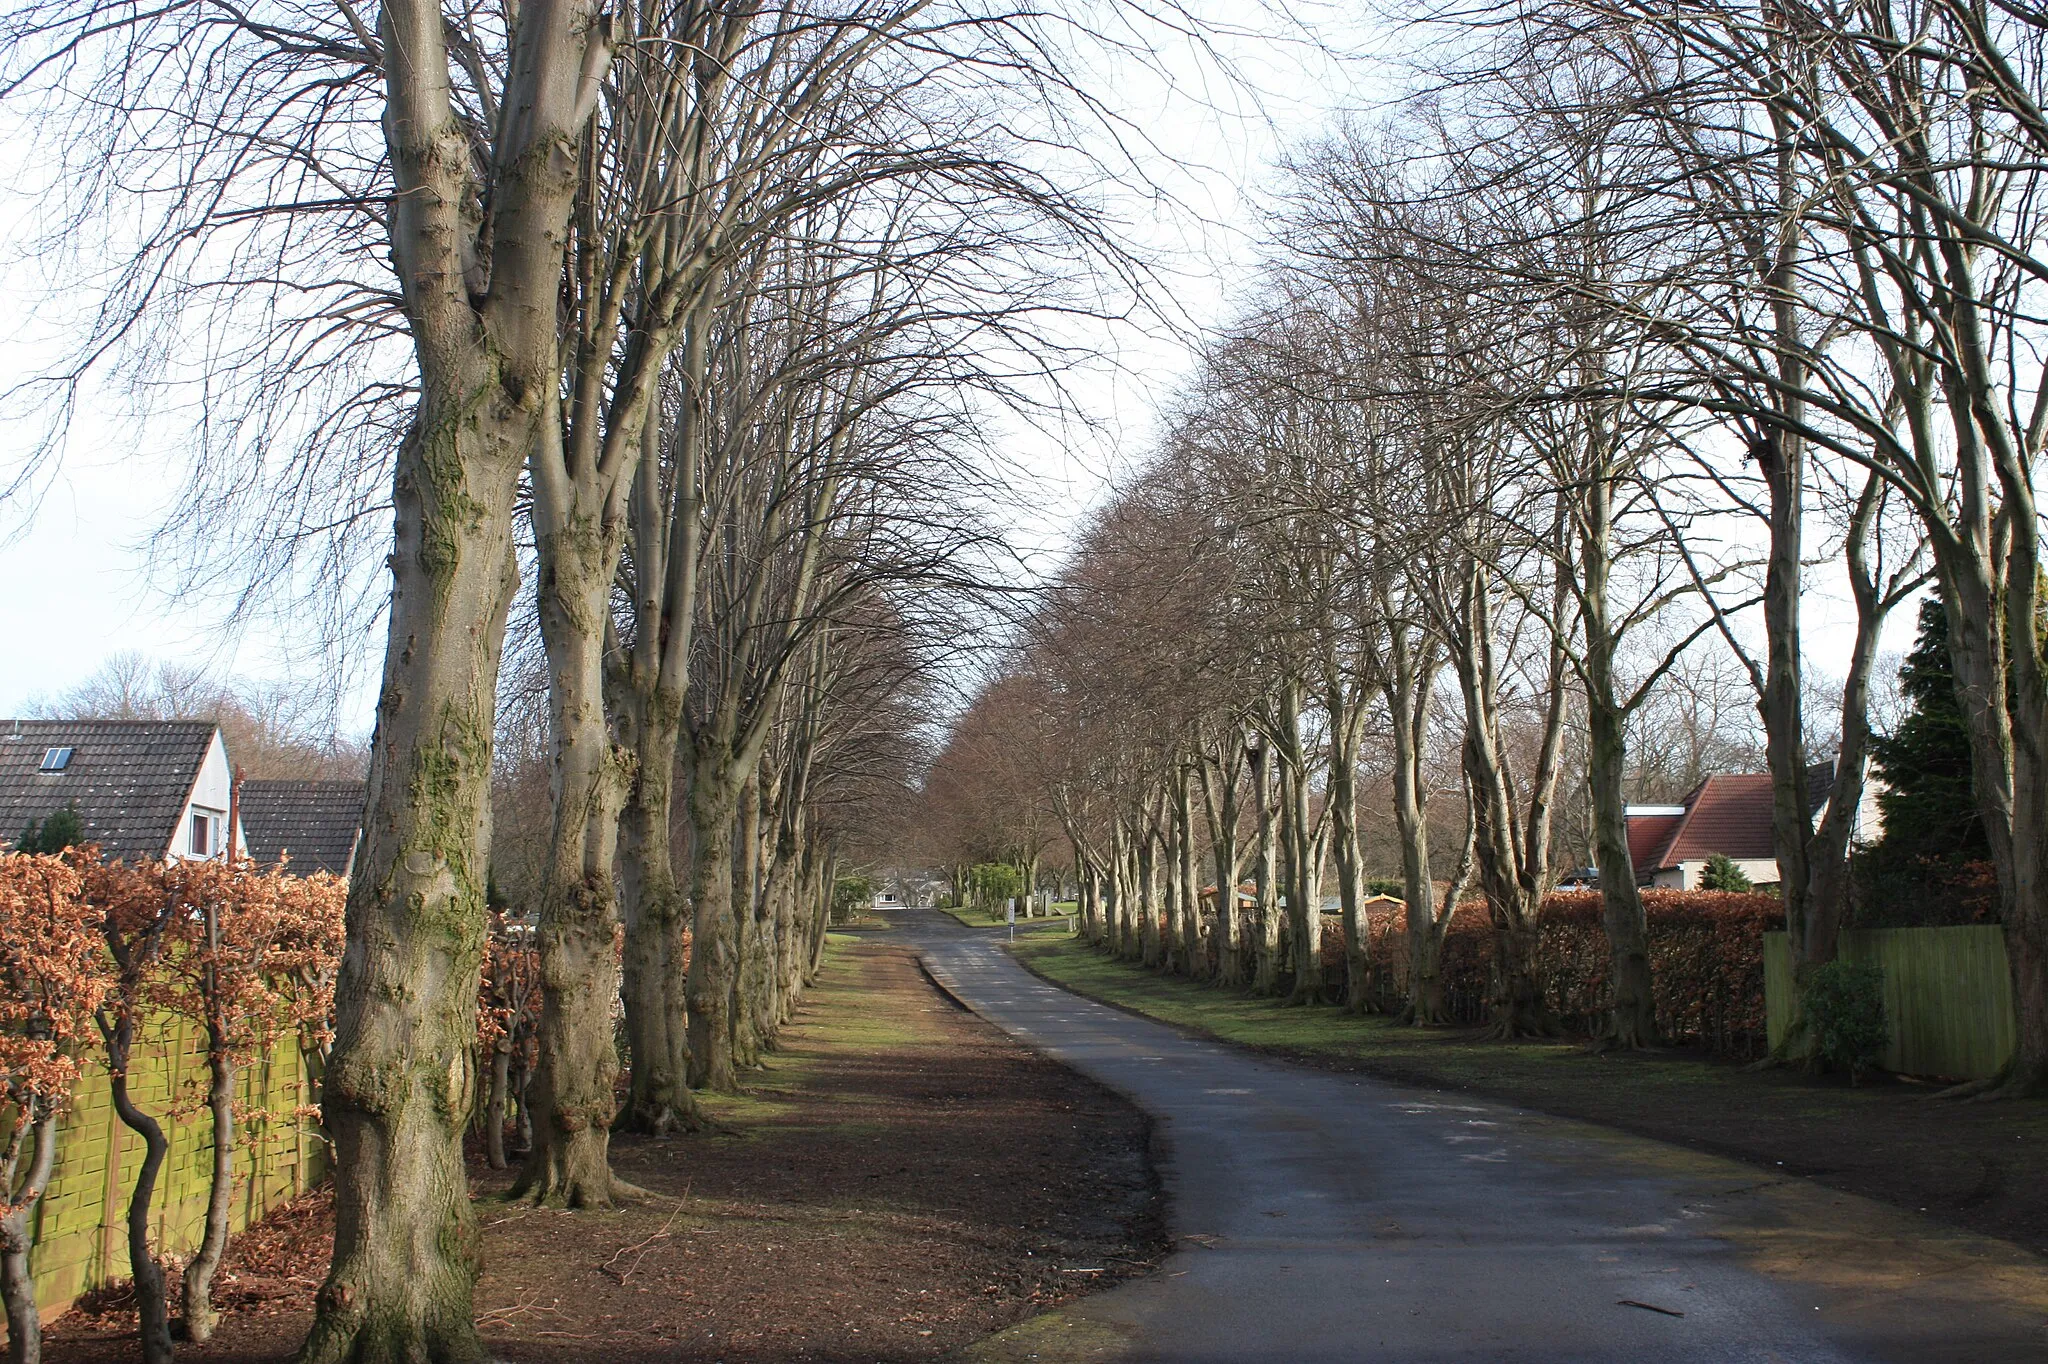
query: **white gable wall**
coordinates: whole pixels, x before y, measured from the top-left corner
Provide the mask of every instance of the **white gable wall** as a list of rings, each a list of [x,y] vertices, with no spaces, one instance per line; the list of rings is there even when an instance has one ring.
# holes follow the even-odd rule
[[[1653,887],[1663,889],[1696,890],[1700,888],[1706,866],[1705,859],[1685,860],[1676,866],[1659,870],[1650,881]],[[1756,885],[1775,884],[1781,880],[1775,859],[1734,859],[1736,865]]]
[[[191,860],[197,858],[218,857],[225,848],[225,828],[232,797],[233,776],[223,737],[216,728],[166,851],[167,858]],[[203,814],[208,820],[209,836],[204,852],[195,851],[193,840],[194,819]],[[237,850],[246,852],[246,845],[237,831]]]

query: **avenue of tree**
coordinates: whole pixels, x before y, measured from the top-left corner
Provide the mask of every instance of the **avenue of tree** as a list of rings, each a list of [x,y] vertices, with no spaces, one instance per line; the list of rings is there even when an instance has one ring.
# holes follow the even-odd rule
[[[96,299],[70,358],[21,386],[61,418],[91,383],[195,393],[192,495],[162,537],[207,543],[184,580],[253,598],[283,589],[337,633],[383,616],[388,639],[321,1100],[338,1190],[334,1256],[304,1360],[481,1360],[471,1301],[479,1266],[461,1145],[482,1091],[499,1118],[515,1086],[528,1143],[519,1194],[573,1209],[636,1194],[609,1167],[614,1126],[663,1135],[701,1124],[693,1091],[733,1089],[774,1039],[817,960],[838,866],[890,828],[930,712],[927,675],[1000,569],[988,509],[1003,495],[990,415],[1052,402],[1063,345],[1041,322],[1102,307],[1089,282],[1129,266],[1093,202],[1064,186],[1114,173],[1077,141],[1095,111],[1062,68],[1090,15],[949,0],[469,4],[387,0],[377,7],[29,0],[8,13],[0,88],[40,130],[38,166],[52,172],[38,258]],[[493,885],[534,922],[530,967],[493,926]],[[630,1098],[619,1112],[612,1012],[624,998]]]
[[[1669,798],[1743,748],[1744,712],[1760,723],[1787,927],[1801,977],[1834,957],[1849,893],[1852,825],[1871,761],[1879,637],[1896,606],[1931,592],[1969,772],[1958,785],[1995,876],[2021,1022],[2019,1051],[1987,1093],[2036,1093],[2048,1078],[2048,700],[2037,478],[2048,425],[2046,25],[2020,3],[1766,4],[1529,0],[1430,29],[1436,68],[1417,97],[1302,148],[1285,169],[1258,278],[1163,417],[1156,454],[1077,536],[1069,563],[937,759],[927,791],[931,862],[1037,864],[1050,848],[1077,881],[1088,932],[1149,965],[1317,999],[1317,912],[1333,889],[1343,913],[1349,1003],[1364,1004],[1366,875],[1377,867],[1404,904],[1408,1017],[1444,1021],[1437,957],[1451,910],[1468,893],[1484,901],[1493,939],[1493,1026],[1502,1037],[1553,1030],[1531,964],[1536,921],[1568,848],[1595,865],[1610,956],[1604,1041],[1634,1047],[1657,1040],[1644,912],[1626,839],[1625,802]],[[1855,608],[1816,670],[1813,599],[1839,583]],[[1812,784],[1832,760],[1832,784],[1817,827]],[[1925,660],[1905,680],[1926,701]],[[1895,740],[1885,761],[1918,761]]]
[[[387,641],[321,1101],[337,1171],[334,1254],[303,1361],[481,1361],[473,1308],[479,1243],[461,1145],[480,1098],[502,1114],[499,1031],[530,1048],[522,1197],[598,1209],[636,1192],[611,1173],[612,1130],[682,1131],[772,1043],[814,962],[840,864],[897,821],[939,658],[996,574],[996,411],[1045,404],[1066,351],[1052,317],[1125,311],[1138,271],[1088,191],[1136,171],[1106,152],[1128,134],[1076,80],[1076,50],[1146,53],[1133,24],[1181,22],[1174,4],[1012,8],[966,0],[527,0],[527,4],[17,0],[0,41],[0,90],[34,134],[40,265],[91,297],[66,360],[15,389],[54,415],[51,430],[100,383],[191,397],[190,494],[175,518],[195,585],[300,594],[339,632],[380,617]],[[1834,954],[1879,639],[1887,613],[1930,583],[1940,598],[1975,799],[2010,946],[2023,1041],[1996,1093],[2031,1092],[2048,1076],[2048,713],[2036,472],[2048,426],[2042,333],[2048,26],[2021,0],[1639,4],[1629,0],[1513,0],[1403,39],[1443,58],[1426,95],[1302,150],[1289,168],[1257,288],[1171,409],[1158,456],[1091,524],[924,789],[979,828],[946,859],[1031,861],[1064,841],[1092,924],[1127,951],[1201,970],[1199,886],[1219,887],[1220,973],[1313,999],[1320,879],[1334,865],[1358,997],[1366,859],[1358,773],[1386,773],[1419,1023],[1440,1018],[1432,953],[1468,885],[1490,912],[1501,1035],[1548,1030],[1531,954],[1560,820],[1579,818],[1597,864],[1611,958],[1610,1044],[1653,1041],[1652,978],[1622,820],[1633,760],[1689,717],[1715,743],[1706,683],[1732,673],[1761,711],[1788,925],[1802,972]],[[1856,606],[1837,702],[1816,714],[1802,607],[1816,563],[1836,563]],[[492,880],[533,918],[533,957],[515,970],[493,936]],[[1829,818],[1808,823],[1810,758],[1836,752]],[[619,1112],[613,1000],[624,999],[629,1099]],[[1228,889],[1248,878],[1263,911],[1244,919]]]

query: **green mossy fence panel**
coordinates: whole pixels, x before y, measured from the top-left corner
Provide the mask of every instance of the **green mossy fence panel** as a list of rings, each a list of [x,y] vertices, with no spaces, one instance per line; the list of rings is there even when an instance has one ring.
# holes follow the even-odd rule
[[[126,1207],[144,1144],[117,1119],[103,1063],[88,1069],[61,1124],[54,1177],[38,1212],[38,1232],[32,1259],[43,1316],[48,1320],[85,1292],[130,1278],[126,1246]],[[205,1106],[207,1073],[199,1028],[185,1020],[162,1016],[139,1031],[129,1087],[139,1106],[160,1122],[171,1145],[157,1187],[151,1235],[159,1253],[177,1258],[190,1253],[202,1232],[212,1164],[211,1117]],[[287,1039],[242,1068],[237,1085],[237,1114],[243,1119],[236,1154],[236,1195],[230,1224],[239,1231],[325,1174],[325,1148],[296,1112],[312,1101],[305,1066],[295,1039]]]
[[[1838,954],[1847,961],[1879,967],[1884,971],[1886,1012],[1892,1040],[1881,1061],[1885,1068],[1904,1074],[1973,1079],[1996,1075],[2016,1046],[2017,1025],[2003,930],[1998,924],[1844,931]],[[1768,1037],[1773,1049],[1780,1045],[1797,1009],[1788,938],[1782,931],[1765,936],[1765,975]]]

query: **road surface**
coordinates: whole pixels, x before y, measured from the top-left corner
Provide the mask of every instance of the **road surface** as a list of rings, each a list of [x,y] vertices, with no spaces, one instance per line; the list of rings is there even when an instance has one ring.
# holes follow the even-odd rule
[[[2018,1249],[1757,1168],[1491,1102],[1270,1061],[1078,997],[1029,974],[1002,950],[1003,930],[971,930],[928,910],[895,914],[940,985],[1000,1028],[1128,1096],[1156,1120],[1173,1253],[1156,1272],[991,1341],[977,1357],[990,1360],[1249,1361],[1672,1361],[1841,1364],[1851,1361],[2048,1361],[2048,1265]]]

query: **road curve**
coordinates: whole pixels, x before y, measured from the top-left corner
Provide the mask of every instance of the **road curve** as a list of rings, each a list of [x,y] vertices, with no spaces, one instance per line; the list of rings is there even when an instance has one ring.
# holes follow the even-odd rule
[[[1746,1165],[1482,1100],[1265,1060],[1078,997],[1025,972],[1002,948],[1002,931],[967,930],[945,915],[911,910],[895,916],[941,986],[1001,1029],[1128,1096],[1156,1120],[1174,1252],[1155,1275],[1089,1298],[981,1357],[1153,1361],[1519,1361],[1755,1361],[1759,1364],[2048,1360],[2048,1266],[2022,1250]]]

